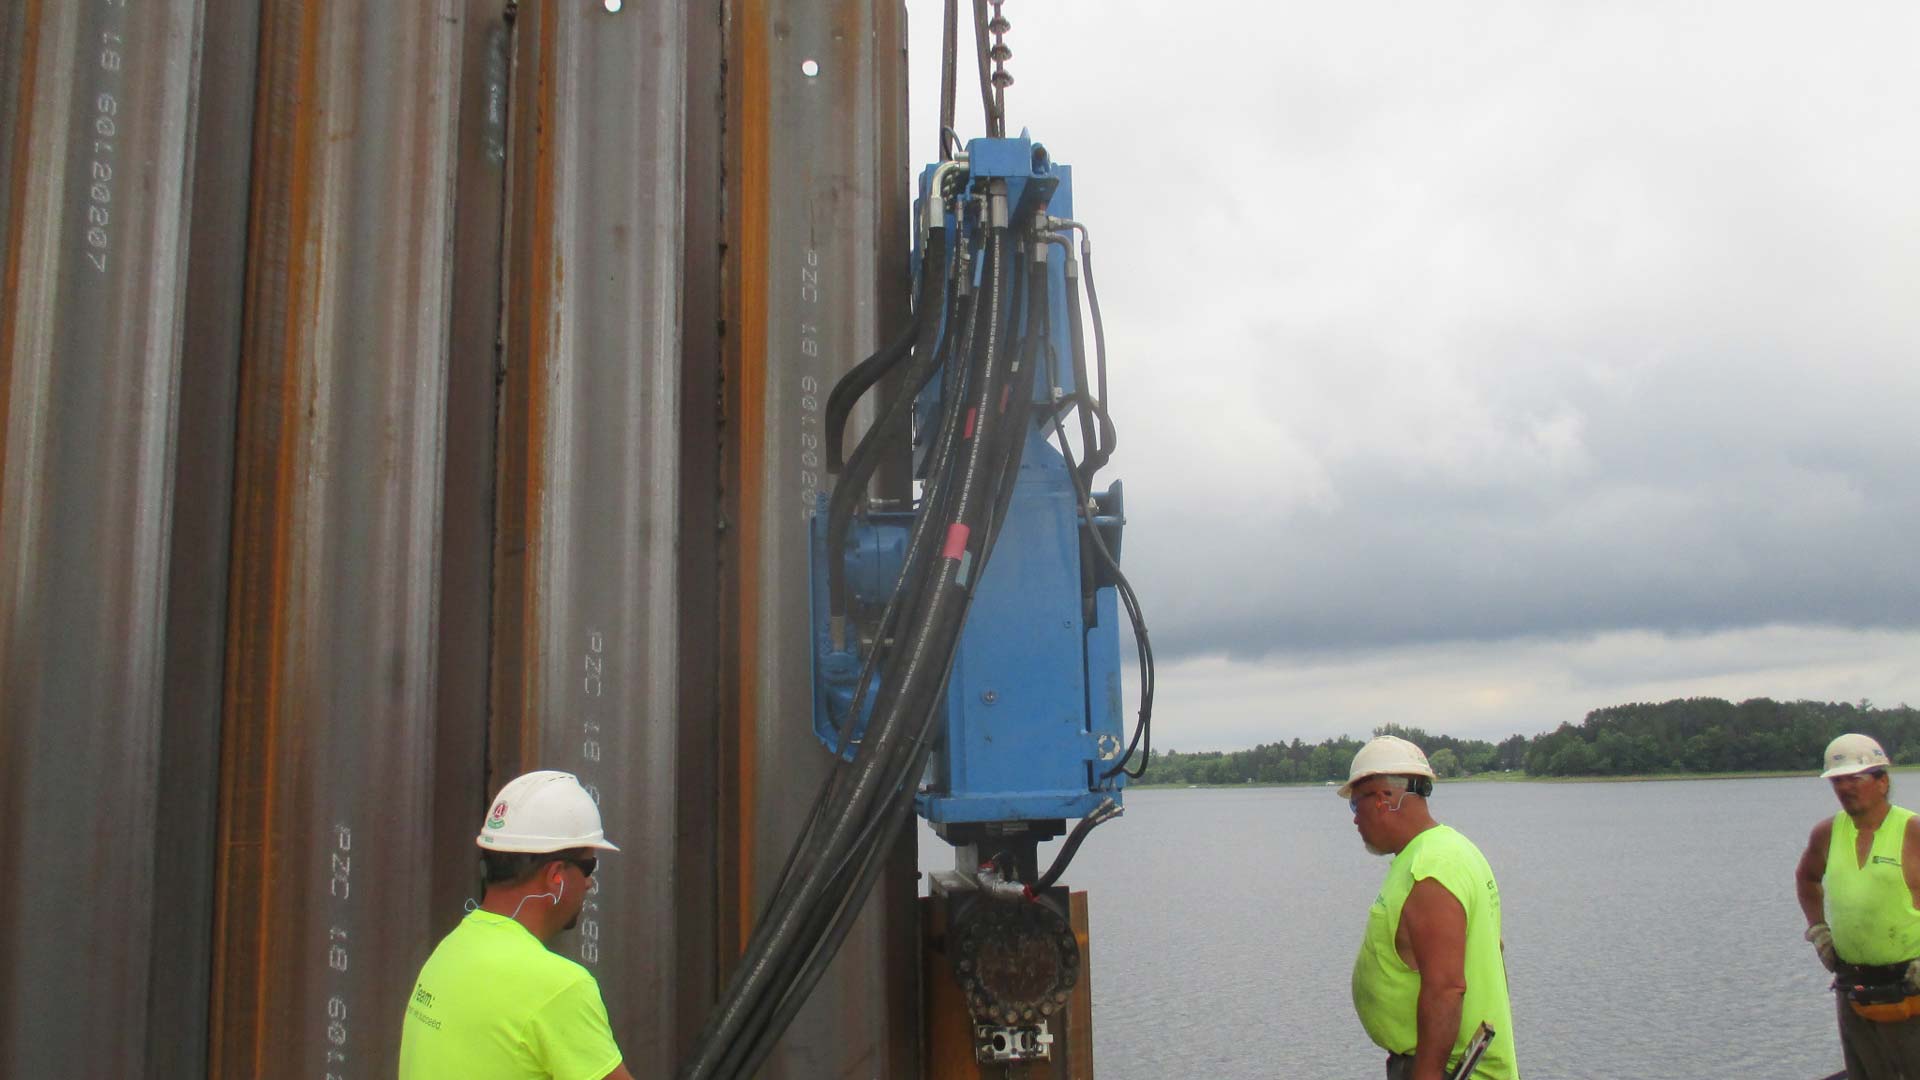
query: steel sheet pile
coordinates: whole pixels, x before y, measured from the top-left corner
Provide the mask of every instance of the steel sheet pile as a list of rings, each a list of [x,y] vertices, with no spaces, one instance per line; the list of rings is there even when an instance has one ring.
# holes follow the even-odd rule
[[[742,569],[748,593],[738,620],[740,714],[747,726],[735,743],[752,753],[743,772],[759,781],[741,789],[743,905],[735,924],[743,926],[771,892],[829,766],[811,732],[793,721],[813,708],[811,656],[790,635],[810,619],[808,521],[826,481],[823,417],[826,400],[848,357],[863,358],[907,320],[906,295],[881,295],[879,281],[906,282],[906,243],[875,243],[876,231],[905,225],[907,188],[890,182],[907,168],[902,118],[873,95],[870,80],[904,78],[904,20],[895,15],[877,21],[859,5],[842,4],[832,18],[806,18],[810,5],[798,1],[771,5],[774,31],[743,42],[746,70],[768,72],[765,85],[742,87],[739,159],[768,162],[770,172],[747,171],[737,195],[748,243],[765,244],[742,258],[748,310],[741,322],[747,353],[790,356],[792,363],[746,366],[736,381],[749,447],[738,486],[744,503],[737,512],[754,560]],[[776,1056],[765,1075],[798,1079],[835,1074],[839,1061],[865,1061],[864,1069],[912,1072],[887,1034],[911,1029],[919,1006],[915,995],[875,995],[873,987],[909,984],[915,940],[912,834],[907,832],[902,871],[883,878],[828,974],[786,1031],[786,1059]]]
[[[391,1076],[412,975],[479,886],[472,840],[492,789],[526,768],[569,769],[595,791],[620,854],[604,859],[580,927],[556,945],[596,972],[634,1074],[657,1075],[683,1052],[726,975],[827,762],[810,730],[806,522],[823,479],[818,413],[830,384],[902,318],[905,250],[904,15],[888,0],[836,4],[465,0],[13,0],[0,6],[0,801],[24,872],[0,897],[0,1076]],[[768,1076],[909,1075],[914,1060],[910,854],[769,1066]]]

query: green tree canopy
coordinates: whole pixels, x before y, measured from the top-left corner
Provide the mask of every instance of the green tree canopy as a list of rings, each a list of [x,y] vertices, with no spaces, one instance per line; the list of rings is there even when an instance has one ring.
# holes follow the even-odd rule
[[[1897,764],[1920,764],[1920,712],[1904,704],[1884,709],[1868,703],[1778,702],[1761,697],[1736,703],[1716,698],[1687,698],[1658,703],[1631,703],[1593,710],[1577,725],[1568,721],[1530,738],[1517,733],[1497,743],[1430,733],[1420,728],[1385,723],[1372,733],[1398,735],[1422,746],[1440,777],[1468,776],[1491,771],[1520,769],[1537,776],[1612,776],[1669,773],[1816,770],[1826,743],[1843,732],[1856,731],[1875,736]],[[1172,750],[1154,756],[1146,782],[1170,784],[1243,783],[1249,778],[1264,783],[1344,781],[1351,759],[1362,743],[1344,736],[1309,745],[1297,737],[1240,751],[1183,754]]]

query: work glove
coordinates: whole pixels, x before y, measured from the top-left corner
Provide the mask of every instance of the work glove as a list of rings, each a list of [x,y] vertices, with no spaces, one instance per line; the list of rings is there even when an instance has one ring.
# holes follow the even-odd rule
[[[1904,989],[1909,996],[1920,995],[1920,958],[1908,963],[1904,979]]]
[[[1838,962],[1831,931],[1826,923],[1820,922],[1808,927],[1804,935],[1805,939],[1813,945],[1822,964],[1830,972],[1836,971]],[[1913,979],[1917,973],[1910,967],[1908,978]]]

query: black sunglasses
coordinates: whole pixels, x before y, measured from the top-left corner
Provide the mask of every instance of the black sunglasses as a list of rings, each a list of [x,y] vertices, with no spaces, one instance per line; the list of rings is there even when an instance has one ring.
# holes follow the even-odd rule
[[[590,857],[580,858],[564,858],[558,861],[569,863],[579,869],[584,877],[591,878],[597,867],[597,857]]]

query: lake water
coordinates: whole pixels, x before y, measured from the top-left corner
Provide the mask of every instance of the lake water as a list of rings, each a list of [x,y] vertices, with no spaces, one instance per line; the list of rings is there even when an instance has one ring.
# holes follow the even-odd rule
[[[1591,784],[1442,783],[1431,802],[1435,816],[1477,842],[1500,880],[1519,1063],[1525,1080],[1763,1078],[1818,1080],[1842,1069],[1827,975],[1800,936],[1804,923],[1793,894],[1793,870],[1813,823],[1838,809],[1826,783],[1798,778]],[[1348,978],[1370,904],[1388,863],[1363,851],[1346,805],[1328,788],[1143,790],[1127,794],[1127,814],[1090,834],[1064,881],[1090,893],[1096,1070],[1101,1078],[1377,1078],[1385,1056],[1367,1040],[1350,1007]],[[949,869],[952,851],[922,827],[921,868]]]

